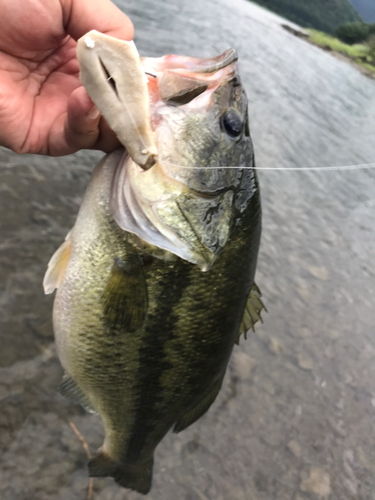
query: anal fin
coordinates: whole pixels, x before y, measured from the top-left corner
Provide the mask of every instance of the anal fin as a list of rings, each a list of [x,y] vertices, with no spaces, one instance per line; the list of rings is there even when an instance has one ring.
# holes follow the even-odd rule
[[[73,379],[66,373],[64,373],[62,380],[57,388],[58,392],[63,396],[71,400],[72,402],[80,404],[84,409],[90,413],[97,414],[91,403],[89,399],[79,387]]]
[[[223,381],[225,373],[216,381],[215,381],[210,390],[206,395],[201,398],[195,406],[186,412],[184,414],[175,424],[173,428],[173,432],[177,433],[185,429],[189,426],[195,422],[205,413],[206,413],[215,400],[221,388]]]
[[[254,332],[254,326],[257,321],[263,322],[261,315],[261,311],[264,310],[267,312],[267,310],[263,303],[261,299],[261,294],[260,290],[256,284],[254,283],[251,290],[246,304],[244,313],[240,327],[239,332],[237,339],[236,344],[239,344],[240,337],[243,333],[246,340],[247,336],[247,331],[251,328]]]

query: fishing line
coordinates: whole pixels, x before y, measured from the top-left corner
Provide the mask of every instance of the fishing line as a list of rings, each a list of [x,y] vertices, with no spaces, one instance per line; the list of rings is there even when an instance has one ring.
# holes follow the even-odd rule
[[[297,167],[269,167],[225,166],[198,167],[190,166],[185,166],[172,163],[168,161],[164,161],[159,157],[159,161],[163,164],[182,169],[190,170],[191,169],[203,170],[222,169],[250,169],[262,171],[301,171],[305,172],[318,171],[345,171],[358,170],[375,169],[375,162],[350,165],[327,166]],[[124,102],[127,111],[132,121],[135,130],[136,130],[141,142],[146,149],[146,144],[142,136],[139,131],[132,114],[129,109],[128,104]]]
[[[373,169],[375,168],[375,162],[360,164],[348,165],[328,166],[300,167],[258,167],[236,166],[219,166],[205,167],[185,166],[171,163],[171,162],[160,160],[162,164],[173,167],[184,169],[210,170],[213,169],[242,169],[240,170],[248,169],[259,170],[282,171],[302,171],[306,172],[313,171],[332,171],[336,170],[341,171]]]
[[[264,171],[301,171],[305,172],[318,171],[347,171],[373,169],[375,168],[375,162],[350,165],[327,166],[297,167],[269,167],[225,166],[198,167],[190,166],[186,166],[170,163],[172,162],[164,161],[159,157],[159,161],[169,166],[187,170],[192,169],[202,170],[223,169],[250,169]],[[141,143],[146,147],[145,141],[139,131],[132,114],[130,111],[126,102],[124,104],[140,139]]]
[[[333,166],[311,167],[283,167],[279,168],[275,167],[254,167],[254,170],[266,170],[301,171],[328,171],[339,170],[343,171],[348,170],[360,170],[371,169],[375,168],[375,163],[369,163],[365,164],[350,165],[338,166]]]

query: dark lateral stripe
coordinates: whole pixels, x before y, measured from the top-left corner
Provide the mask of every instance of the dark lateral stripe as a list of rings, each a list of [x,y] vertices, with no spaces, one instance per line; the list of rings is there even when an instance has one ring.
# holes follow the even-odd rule
[[[178,265],[170,266],[166,265],[158,280],[159,294],[150,298],[149,311],[145,324],[145,334],[140,352],[138,370],[134,377],[138,380],[136,391],[138,397],[135,402],[135,412],[126,455],[126,461],[133,462],[138,461],[147,439],[151,436],[155,428],[165,417],[162,411],[156,407],[165,397],[164,390],[160,382],[160,378],[164,371],[171,367],[171,363],[164,349],[166,343],[174,337],[174,328],[178,319],[174,312],[175,307],[180,301],[183,293],[190,281],[189,276],[191,265],[180,260]],[[161,268],[159,260],[157,267]],[[175,287],[177,282],[179,286]]]

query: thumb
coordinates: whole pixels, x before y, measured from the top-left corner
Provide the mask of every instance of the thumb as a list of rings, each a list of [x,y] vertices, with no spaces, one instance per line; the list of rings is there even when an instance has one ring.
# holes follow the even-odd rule
[[[70,148],[75,151],[82,149],[99,149],[107,152],[116,149],[120,144],[115,135],[110,129],[91,100],[83,87],[79,87],[73,91],[69,99],[68,104],[67,114],[64,127],[65,131],[65,139]]]
[[[109,0],[60,0],[63,9],[65,30],[73,39],[77,40],[89,31],[93,29],[106,34],[120,39],[129,41],[133,39],[134,29],[132,22],[126,15]]]

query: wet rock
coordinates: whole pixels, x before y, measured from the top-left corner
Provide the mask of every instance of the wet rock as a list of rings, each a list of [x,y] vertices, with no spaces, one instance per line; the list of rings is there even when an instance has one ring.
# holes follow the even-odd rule
[[[336,340],[340,337],[341,333],[339,331],[335,330],[330,330],[327,332],[327,336],[332,340]]]
[[[308,371],[314,370],[313,369],[314,367],[314,363],[311,357],[304,353],[300,353],[297,358],[298,366],[302,369]]]
[[[260,384],[260,386],[265,392],[271,396],[274,396],[276,392],[275,386],[273,385],[272,381],[268,380],[263,380]]]
[[[329,359],[333,359],[334,355],[333,350],[331,345],[328,345],[324,352],[325,356]]]
[[[319,496],[320,498],[324,498],[329,496],[331,492],[330,479],[329,474],[322,469],[317,467],[311,467],[307,477],[301,481],[300,486],[301,491],[314,494]]]
[[[6,386],[0,384],[0,402],[3,398],[4,399],[9,395],[9,391],[6,387]]]
[[[38,320],[30,320],[30,319],[25,322],[27,327],[36,338],[40,340],[49,340],[47,341],[53,340],[54,337],[52,321],[52,316],[46,320],[41,322]]]
[[[305,327],[299,329],[296,329],[292,336],[303,338],[308,338],[312,336],[312,334],[311,330]]]
[[[355,451],[358,461],[362,467],[366,469],[371,470],[371,465],[370,461],[368,457],[364,451],[363,448],[359,447],[357,447]]]
[[[327,280],[329,275],[327,269],[324,267],[312,266],[310,266],[307,268],[311,275],[316,278],[320,280]]]
[[[253,371],[257,364],[257,361],[246,354],[242,352],[234,352],[233,355],[231,363],[232,363],[233,370],[235,374],[239,379],[244,380],[249,379]]]
[[[266,475],[261,471],[257,470],[255,474],[254,479],[255,485],[258,491],[263,493],[267,493],[268,489],[268,479]]]
[[[194,438],[194,439],[185,444],[183,451],[183,454],[187,456],[189,455],[193,455],[198,449],[200,447],[200,443],[199,440],[198,440]]]
[[[344,425],[342,420],[337,421],[332,417],[331,416],[327,418],[327,419],[332,429],[338,437],[346,437],[346,433],[347,434],[343,426]]]
[[[294,35],[295,36],[303,38],[309,38],[309,33],[305,30],[300,29],[299,27],[297,28],[294,26],[293,26],[286,24],[282,24],[281,26],[287,31]]]
[[[355,466],[355,459],[353,450],[348,449],[344,451],[343,458],[343,466],[345,473],[347,477],[344,478],[344,483],[346,487],[353,496],[356,496],[358,492],[358,481],[354,472]]]
[[[295,409],[295,416],[298,417],[302,416],[303,410],[302,406],[301,405],[297,405]]]
[[[300,458],[301,456],[301,448],[297,441],[291,440],[288,444],[287,446],[289,450],[296,458]]]
[[[345,478],[343,479],[343,483],[348,491],[350,492],[350,494],[357,498],[358,490],[358,484],[356,480],[357,479]]]
[[[300,296],[304,301],[308,301],[310,298],[310,294],[309,287],[307,286],[299,285],[297,289],[297,291]]]
[[[345,401],[343,397],[341,398],[340,398],[338,402],[335,404],[336,408],[340,410],[341,412],[345,407]]]
[[[279,341],[274,337],[270,337],[268,345],[268,350],[269,348],[270,352],[276,355],[278,355],[282,353],[284,349],[283,348]]]
[[[193,489],[195,492],[197,496],[197,499],[202,500],[209,500],[207,496],[201,491],[198,488],[194,487],[193,488]]]

